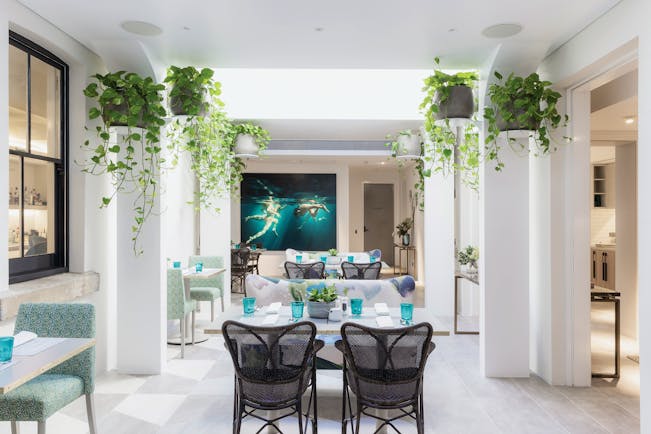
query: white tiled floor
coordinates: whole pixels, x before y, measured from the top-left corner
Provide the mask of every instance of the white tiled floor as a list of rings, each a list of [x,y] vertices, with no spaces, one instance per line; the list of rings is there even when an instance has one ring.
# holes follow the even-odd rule
[[[426,431],[432,433],[639,433],[639,370],[636,364],[622,360],[623,378],[618,382],[607,380],[595,380],[592,388],[551,387],[536,377],[525,379],[488,379],[478,373],[478,336],[461,335],[435,338],[437,346],[427,365],[425,387]],[[186,359],[178,359],[179,347],[170,346],[168,369],[160,376],[134,376],[109,373],[97,378],[96,406],[100,434],[162,433],[167,434],[231,433],[233,373],[230,357],[225,350],[221,338],[213,338],[186,350]],[[320,371],[317,380],[319,396],[319,432],[329,434],[340,433],[341,375],[336,371]],[[87,432],[84,400],[78,400],[48,419],[48,434],[74,434]],[[295,418],[282,423],[286,433],[296,433]],[[254,433],[257,429],[256,422],[246,422],[242,433]],[[23,423],[21,433],[35,434],[35,424]],[[372,421],[364,420],[362,432],[372,432]],[[0,434],[9,433],[9,423],[0,423]],[[209,314],[209,309],[203,308],[199,322],[200,326]],[[415,433],[415,427],[402,424],[404,433]],[[603,334],[609,330],[604,323]]]

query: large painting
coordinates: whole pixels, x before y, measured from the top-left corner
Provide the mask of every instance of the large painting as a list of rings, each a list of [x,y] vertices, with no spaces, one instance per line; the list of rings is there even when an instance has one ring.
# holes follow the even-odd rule
[[[284,250],[288,248],[299,250],[327,250],[336,246],[336,174],[254,174],[243,174],[241,189],[241,240],[248,243],[258,243],[268,250]]]

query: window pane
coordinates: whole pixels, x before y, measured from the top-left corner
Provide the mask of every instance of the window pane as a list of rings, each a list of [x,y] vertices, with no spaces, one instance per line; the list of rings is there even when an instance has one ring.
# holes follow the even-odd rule
[[[58,158],[60,143],[60,71],[33,56],[30,61],[31,84],[31,131],[30,152],[36,154],[47,155],[51,157]]]
[[[54,209],[54,164],[49,162],[27,158],[24,158],[24,183],[23,192],[24,214],[24,235],[25,239],[24,250],[24,256],[31,256],[49,253],[54,253],[55,239],[53,231],[55,214]]]
[[[9,258],[17,258],[21,256],[20,251],[20,235],[22,232],[20,226],[20,215],[21,187],[20,189],[21,178],[20,157],[13,155],[9,155],[9,214],[8,223],[9,235],[8,233]]]
[[[9,148],[26,151],[27,135],[27,53],[13,46],[9,46]]]

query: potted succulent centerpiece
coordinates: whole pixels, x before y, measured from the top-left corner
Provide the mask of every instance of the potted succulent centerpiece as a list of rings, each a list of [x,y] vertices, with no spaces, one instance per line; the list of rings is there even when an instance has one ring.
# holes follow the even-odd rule
[[[87,174],[111,176],[112,188],[110,193],[102,198],[101,207],[107,207],[118,193],[125,193],[133,197],[133,212],[132,239],[134,251],[137,255],[143,252],[138,246],[138,239],[144,224],[157,206],[157,198],[159,194],[159,176],[164,159],[161,154],[160,134],[166,112],[162,103],[164,86],[155,82],[152,77],[142,77],[138,74],[122,71],[92,75],[93,80],[84,90],[84,95],[96,104],[89,109],[88,116],[89,120],[101,119],[102,123],[95,127],[99,141],[86,140],[82,147],[89,152],[89,157],[79,163]],[[124,127],[124,131],[116,132],[110,129],[117,126]],[[118,142],[110,141],[113,133],[117,134]]]
[[[335,307],[335,302],[338,296],[334,283],[333,285],[321,289],[315,288],[308,293],[307,310],[309,316],[313,318],[328,318],[329,313],[331,308]]]
[[[478,269],[477,264],[479,257],[479,251],[477,247],[469,245],[463,249],[457,252],[457,262],[463,267],[463,271],[470,273],[477,273]]]
[[[341,262],[340,261],[341,258],[338,257],[338,253],[337,249],[333,248],[332,248],[328,250],[328,256],[326,259],[326,264],[329,265],[337,265]]]
[[[526,136],[533,138],[537,147],[536,154],[545,155],[557,148],[552,145],[551,130],[567,124],[569,118],[560,114],[557,107],[561,94],[551,88],[552,82],[541,80],[537,73],[533,73],[525,77],[518,76],[511,73],[505,80],[503,75],[496,71],[495,75],[497,82],[491,84],[488,89],[488,95],[492,105],[484,109],[484,118],[488,124],[488,134],[486,138],[486,158],[495,161],[495,170],[501,170],[503,165],[499,158],[499,151],[498,138],[504,131],[509,144],[513,145],[519,136],[508,132],[517,131],[527,131]],[[520,150],[528,152],[529,141],[520,145]]]
[[[412,218],[405,218],[400,224],[396,226],[397,231],[397,235],[401,238],[402,244],[405,246],[409,246],[410,242],[410,236],[409,232],[413,226],[413,222]]]
[[[479,79],[478,74],[473,71],[464,71],[450,74],[439,68],[439,59],[435,57],[435,69],[433,74],[425,79],[423,89],[425,96],[421,102],[420,109],[425,117],[423,128],[423,153],[422,164],[418,174],[427,178],[432,172],[448,174],[457,172],[461,174],[461,181],[472,189],[478,189],[479,163],[480,156],[477,129],[473,122],[467,120],[461,124],[450,120],[455,119],[471,119],[475,112],[474,96],[473,91]]]

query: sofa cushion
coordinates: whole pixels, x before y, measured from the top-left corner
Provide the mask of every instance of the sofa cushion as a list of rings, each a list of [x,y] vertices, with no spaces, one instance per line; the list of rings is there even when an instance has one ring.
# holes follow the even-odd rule
[[[257,303],[265,305],[275,302],[280,302],[287,306],[292,300],[291,291],[299,291],[304,294],[313,289],[321,289],[334,284],[338,294],[347,296],[351,298],[362,298],[367,303],[385,302],[392,307],[397,307],[403,302],[411,302],[415,288],[415,282],[412,276],[406,275],[388,279],[374,280],[309,279],[281,279],[251,274],[246,277],[246,286],[248,295],[256,298]]]

